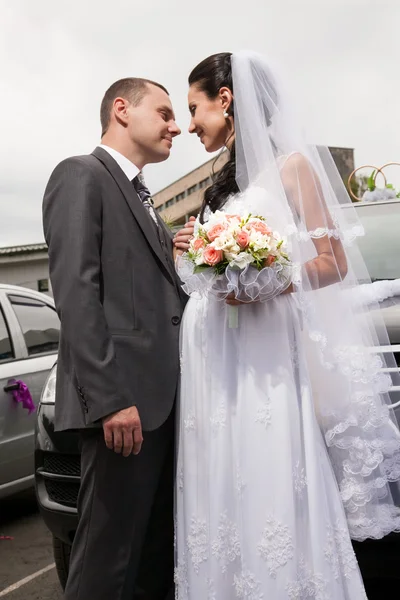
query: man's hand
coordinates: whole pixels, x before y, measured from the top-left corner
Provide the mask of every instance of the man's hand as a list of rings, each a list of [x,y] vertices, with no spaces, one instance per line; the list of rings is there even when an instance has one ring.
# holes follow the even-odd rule
[[[141,422],[137,408],[134,406],[129,408],[121,410],[108,416],[103,419],[103,425],[104,437],[107,448],[117,453],[122,453],[123,457],[128,457],[132,453],[136,455],[140,452],[143,440]]]
[[[182,229],[178,231],[173,240],[175,247],[176,254],[181,255],[189,249],[189,243],[193,236],[194,232],[194,224],[196,219],[192,216]]]

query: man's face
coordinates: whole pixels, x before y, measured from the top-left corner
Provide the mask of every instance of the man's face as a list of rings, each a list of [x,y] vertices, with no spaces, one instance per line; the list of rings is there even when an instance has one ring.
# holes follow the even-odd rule
[[[143,159],[144,164],[161,162],[165,160],[169,157],[173,142],[173,138],[180,134],[181,132],[175,121],[175,117],[170,99],[167,93],[157,86],[147,84],[148,90],[138,106],[129,105],[128,112],[128,124],[127,122],[128,135]]]

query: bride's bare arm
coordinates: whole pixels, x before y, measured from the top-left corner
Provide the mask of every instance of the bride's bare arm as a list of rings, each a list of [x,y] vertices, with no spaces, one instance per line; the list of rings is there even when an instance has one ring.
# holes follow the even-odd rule
[[[288,158],[281,172],[283,184],[289,200],[298,217],[305,225],[308,232],[321,228],[332,231],[335,227],[325,201],[320,183],[309,161],[302,154],[294,154]],[[318,289],[336,283],[344,279],[347,273],[347,261],[342,242],[332,236],[326,235],[318,238],[311,238],[317,252],[317,256],[306,263],[305,267],[312,289]],[[287,291],[291,292],[290,287]]]

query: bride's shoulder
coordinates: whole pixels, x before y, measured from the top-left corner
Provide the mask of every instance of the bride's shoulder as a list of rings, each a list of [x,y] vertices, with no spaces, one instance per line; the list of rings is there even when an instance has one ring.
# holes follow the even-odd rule
[[[303,154],[299,152],[293,152],[285,157],[285,161],[280,167],[281,180],[286,190],[289,191],[293,188],[297,189],[300,181],[304,184],[313,180],[315,180],[315,173],[312,165],[309,159]]]
[[[295,151],[286,155],[282,155],[278,157],[277,161],[281,172],[301,168],[306,165],[310,165],[308,159],[301,152]]]

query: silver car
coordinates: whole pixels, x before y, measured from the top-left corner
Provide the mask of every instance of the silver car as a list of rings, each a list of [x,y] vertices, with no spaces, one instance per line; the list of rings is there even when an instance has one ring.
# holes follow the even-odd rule
[[[52,298],[29,289],[10,285],[0,284],[0,499],[33,486],[34,482],[34,433],[36,417],[36,411],[25,408],[18,393],[24,383],[28,387],[35,407],[38,406],[42,390],[47,377],[57,358],[60,325]]]

